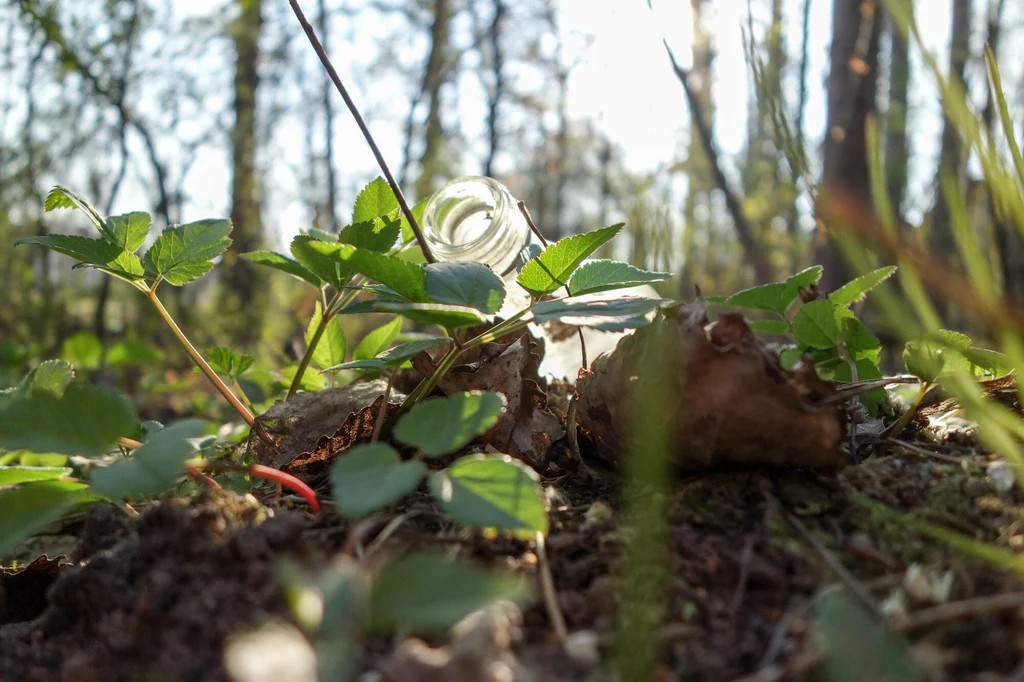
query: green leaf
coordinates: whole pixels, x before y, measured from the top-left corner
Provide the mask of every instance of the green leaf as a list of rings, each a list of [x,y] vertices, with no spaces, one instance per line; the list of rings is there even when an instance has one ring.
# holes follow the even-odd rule
[[[355,446],[336,460],[330,475],[335,501],[344,516],[351,518],[358,518],[378,510],[396,501],[416,488],[425,475],[426,467],[422,461],[403,462],[395,449],[385,443],[370,443]]]
[[[96,268],[130,282],[141,280],[144,275],[144,269],[138,257],[106,241],[74,235],[51,234],[18,239],[14,245],[29,244],[37,244],[76,259],[82,265]]]
[[[515,576],[489,571],[464,563],[451,561],[438,554],[419,553],[404,557],[386,566],[375,579],[370,597],[370,614],[368,628],[371,633],[379,635],[401,633],[424,633],[445,631],[465,616],[493,601],[500,600],[523,602],[528,594],[524,579]]]
[[[886,393],[884,387],[861,393],[860,401],[869,411],[871,415],[877,415],[880,408],[886,401]],[[870,359],[855,359],[858,380],[881,379],[882,374],[877,364]],[[832,377],[835,381],[846,382],[853,381],[848,362],[842,361],[837,366]]]
[[[107,350],[107,364],[113,367],[122,367],[141,366],[159,361],[164,359],[164,353],[158,348],[142,342],[130,340],[124,340],[116,343]]]
[[[345,335],[338,318],[334,316],[327,324],[312,354],[311,362],[315,367],[324,369],[344,362],[347,346]],[[319,302],[317,302],[313,316],[306,330],[304,338],[308,346],[311,342],[313,336],[322,319],[322,310]]]
[[[443,304],[425,303],[414,303],[399,301],[373,300],[351,305],[341,310],[340,314],[385,313],[400,315],[413,321],[428,325],[437,325],[441,327],[450,328],[473,326],[483,323],[486,319],[480,312],[473,308]]]
[[[310,241],[307,246],[328,260],[386,286],[412,302],[427,302],[428,298],[425,286],[425,272],[422,266],[391,256],[357,248],[347,244]]]
[[[353,353],[353,360],[367,360],[375,357],[392,343],[400,331],[402,324],[401,318],[397,317],[388,323],[366,334],[357,346]]]
[[[355,274],[351,266],[329,256],[330,248],[337,243],[317,240],[305,235],[299,235],[292,240],[290,248],[291,253],[300,264],[318,278],[338,289],[344,288]]]
[[[133,253],[140,248],[148,236],[152,222],[150,214],[143,212],[132,212],[125,214],[111,217],[107,219],[113,243],[122,249]]]
[[[50,393],[57,399],[61,396],[74,377],[74,371],[71,364],[63,360],[50,360],[42,363],[29,372],[15,387],[0,392],[0,409],[10,400],[19,397],[26,397],[35,391],[42,391]]]
[[[79,209],[87,216],[99,232],[112,244],[116,244],[117,241],[110,229],[107,219],[89,202],[81,196],[62,186],[55,186],[46,197],[43,210],[47,212],[57,209]]]
[[[898,269],[894,265],[880,268],[852,280],[828,296],[828,300],[837,305],[848,305],[863,300],[866,294],[891,276]]]
[[[364,369],[381,370],[398,368],[408,360],[419,353],[440,346],[446,346],[451,344],[451,339],[442,337],[419,339],[395,346],[380,353],[371,359],[356,360],[323,369],[326,371],[331,370]]]
[[[352,222],[357,223],[371,221],[377,217],[384,216],[399,208],[399,204],[391,188],[385,179],[378,176],[365,187],[358,195],[353,208]]]
[[[195,454],[196,448],[189,439],[197,438],[205,433],[205,424],[200,420],[191,419],[176,423],[151,435],[146,442],[127,457],[103,468],[95,468],[89,477],[94,492],[112,499],[136,496],[150,496],[158,494],[173,486],[176,480],[184,471],[184,462]]]
[[[52,480],[31,483],[0,491],[0,556],[4,555],[24,540],[41,530],[90,498],[88,486],[80,482],[65,480]]]
[[[751,330],[757,332],[779,334],[789,334],[789,324],[784,321],[778,320],[759,320],[755,321],[747,320],[746,323]]]
[[[426,275],[425,286],[430,300],[440,303],[471,307],[489,314],[494,314],[501,308],[505,295],[504,281],[485,264],[474,262],[441,262],[425,266]]]
[[[300,382],[300,387],[303,391],[312,392],[323,389],[326,385],[326,380],[320,373],[308,371],[304,373]],[[279,369],[284,380],[283,389],[287,389],[294,377],[298,368],[297,364],[292,364]]]
[[[789,308],[798,298],[800,289],[810,287],[818,282],[822,273],[822,266],[812,266],[788,278],[785,282],[773,283],[758,286],[738,292],[724,299],[723,303],[733,307],[758,309],[774,312],[783,316]]]
[[[304,281],[319,289],[323,284],[322,280],[298,262],[287,256],[276,252],[263,250],[241,254],[241,257],[251,262],[284,272]]]
[[[68,338],[62,343],[60,355],[75,366],[81,369],[95,369],[99,367],[103,352],[103,346],[99,339],[91,332],[83,331],[75,334]]]
[[[600,295],[563,298],[533,304],[533,321],[539,324],[551,320],[558,320],[567,324],[589,327],[604,331],[618,331],[639,327],[648,323],[646,315],[665,303],[663,299],[634,296],[626,296],[614,298],[601,298]]]
[[[17,466],[0,466],[0,487],[15,485],[31,482],[61,479],[71,474],[72,470],[70,467],[39,467]]]
[[[963,353],[970,348],[971,340],[967,335],[949,330],[940,329],[929,333],[924,339],[906,342],[903,354],[903,359],[909,373],[928,383],[932,383],[940,376],[952,371],[958,366],[970,370],[972,365]]]
[[[527,262],[521,271],[517,280],[519,284],[536,298],[550,293],[567,283],[575,270],[582,262],[601,246],[609,241],[624,227],[622,223],[590,232],[565,238],[551,245],[537,257]]]
[[[84,384],[72,383],[65,390],[62,396],[58,397],[47,391],[36,391],[26,396],[9,400],[0,411],[0,448],[15,450],[23,449],[37,452],[89,456],[99,455],[110,449],[120,436],[134,432],[136,422],[134,412],[127,400],[114,391]]]
[[[251,367],[255,360],[255,355],[238,353],[227,347],[210,347],[204,351],[212,368],[218,373],[235,378],[241,375]]]
[[[321,372],[349,370],[370,370],[381,371],[388,369],[389,365],[384,361],[376,359],[363,359],[350,361],[322,369]]]
[[[416,243],[416,238],[408,219],[403,213],[400,220],[401,226],[401,232],[403,243]],[[416,221],[417,225],[422,225],[422,218],[425,207],[429,200],[428,198],[422,200],[410,209],[412,214]]]
[[[827,300],[814,300],[801,307],[794,319],[792,327],[794,335],[799,343],[805,346],[823,349],[835,347],[844,337],[841,320],[852,317],[853,313],[846,308],[835,304]]]
[[[0,466],[14,466],[33,467],[56,468],[65,468],[68,462],[68,455],[47,453],[35,453],[23,450],[0,454]]]
[[[662,281],[670,277],[669,273],[653,272],[639,269],[625,262],[603,259],[599,259],[583,263],[575,272],[569,281],[569,289],[572,296],[621,288],[632,287],[647,283]]]
[[[338,242],[349,244],[359,248],[381,253],[389,251],[397,242],[400,232],[400,222],[397,208],[391,214],[360,222],[356,222],[342,229],[337,238]]]
[[[987,375],[991,378],[997,378],[1005,376],[1013,372],[1015,368],[1008,356],[1002,353],[987,349],[972,346],[961,351],[975,370],[975,374],[981,376]]]
[[[445,470],[430,473],[429,480],[431,493],[454,520],[463,525],[512,531],[516,536],[533,539],[538,532],[547,533],[548,524],[543,495],[536,472],[521,462],[506,455],[476,455],[461,458]]]
[[[825,678],[834,682],[862,682],[868,680],[883,680],[891,682],[923,682],[929,678],[911,664],[909,645],[901,637],[895,634],[882,622],[876,619],[848,595],[839,591],[821,595],[816,608],[815,629],[824,649],[825,665]]]
[[[437,457],[454,452],[491,428],[505,410],[506,398],[500,393],[474,391],[458,393],[445,397],[430,398],[418,403],[400,419],[394,430],[394,437],[405,444],[417,447],[428,457]]]
[[[207,219],[166,228],[145,255],[144,259],[147,267],[174,286],[180,286],[205,274],[213,267],[212,259],[221,255],[232,242],[227,236],[231,230],[230,220],[222,219]]]

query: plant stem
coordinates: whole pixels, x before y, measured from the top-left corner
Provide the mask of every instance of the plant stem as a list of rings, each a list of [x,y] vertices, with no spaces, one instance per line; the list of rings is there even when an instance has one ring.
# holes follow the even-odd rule
[[[376,160],[392,190],[419,244],[428,263],[437,262],[423,236],[419,226],[398,184],[395,180],[372,135],[316,35],[315,31],[302,12],[297,0],[289,0],[290,5],[313,48],[360,129]]]
[[[252,476],[271,481],[294,491],[304,498],[313,510],[319,514],[320,506],[316,493],[304,482],[292,475],[268,466],[256,464],[247,465],[205,460],[191,460],[187,464],[187,468],[194,469],[205,469],[213,471],[233,471],[246,473]]]
[[[188,354],[200,369],[228,402],[251,428],[254,418],[250,410],[234,395],[230,389],[209,365],[180,329],[154,292],[151,290],[146,292],[147,296],[165,322],[171,329]]]
[[[341,309],[358,294],[358,290],[354,289],[343,293],[340,291],[336,293],[329,304],[324,305],[321,319],[309,342],[297,369],[284,400],[286,401],[292,398],[298,390],[301,384],[301,380],[311,361],[315,349],[328,325],[337,313]]]
[[[252,406],[251,402],[238,382],[236,377],[232,376],[231,378],[232,384],[239,398],[248,410],[252,411]]]
[[[890,438],[885,441],[880,447],[876,456],[883,455],[888,450],[888,446],[900,435],[915,415],[920,407],[922,401],[931,386],[928,382],[921,381],[919,391],[908,408],[893,427],[890,433]]]

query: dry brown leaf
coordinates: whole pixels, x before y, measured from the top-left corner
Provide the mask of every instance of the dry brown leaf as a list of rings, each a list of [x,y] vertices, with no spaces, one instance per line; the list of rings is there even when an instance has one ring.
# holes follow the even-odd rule
[[[667,312],[654,323],[623,339],[612,353],[597,357],[589,370],[581,370],[577,385],[579,399],[578,422],[596,442],[598,454],[617,457],[623,452],[631,419],[629,396],[637,389],[636,362],[658,363],[677,374],[679,405],[675,422],[676,462],[685,469],[704,469],[727,463],[790,465],[838,468],[846,464],[848,458],[839,447],[843,432],[840,408],[821,404],[822,399],[835,393],[833,383],[818,379],[812,363],[806,358],[797,371],[783,370],[776,354],[755,336],[739,314],[722,315],[707,335],[707,307],[702,295],[693,303]],[[650,347],[657,325],[669,325],[676,353],[674,358],[651,357]]]
[[[324,474],[339,454],[357,444],[371,442],[374,429],[384,396],[380,395],[373,403],[349,414],[342,426],[331,436],[321,436],[312,451],[301,453],[281,469],[307,482]],[[401,403],[388,403],[397,408]]]
[[[507,411],[500,417],[498,423],[483,436],[483,440],[499,451],[516,457],[535,467],[543,462],[551,443],[565,435],[560,416],[548,408],[546,394],[542,389],[537,371],[543,351],[537,340],[527,333],[514,340],[485,344],[472,362],[453,367],[439,382],[438,388],[447,395],[463,391],[481,390],[498,392],[506,395]],[[424,353],[412,359],[413,366],[425,376],[429,376],[435,369],[435,363]]]

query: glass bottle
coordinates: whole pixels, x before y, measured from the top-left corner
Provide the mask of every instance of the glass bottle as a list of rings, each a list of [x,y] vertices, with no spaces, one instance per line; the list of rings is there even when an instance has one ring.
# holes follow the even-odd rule
[[[429,199],[422,216],[422,235],[439,261],[474,261],[486,264],[509,284],[513,283],[518,269],[541,250],[517,205],[517,201],[506,187],[494,179],[481,176],[465,176],[454,179],[443,186]]]

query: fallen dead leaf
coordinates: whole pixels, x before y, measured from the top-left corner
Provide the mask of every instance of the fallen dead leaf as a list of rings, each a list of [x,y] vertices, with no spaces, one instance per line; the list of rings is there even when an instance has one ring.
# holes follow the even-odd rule
[[[675,423],[676,461],[681,468],[700,469],[732,463],[840,468],[849,460],[839,446],[843,433],[840,408],[821,401],[836,392],[832,383],[819,379],[809,358],[805,358],[796,371],[782,370],[777,354],[756,337],[739,314],[723,314],[708,333],[704,330],[708,322],[706,302],[699,293],[696,302],[667,311],[652,324],[623,339],[612,353],[597,357],[589,370],[581,370],[577,383],[578,422],[596,442],[598,453],[615,457],[623,453],[631,421],[630,395],[644,387],[637,386],[637,362],[658,363],[677,375],[678,409]],[[657,325],[669,326],[675,357],[652,357],[651,346]]]

